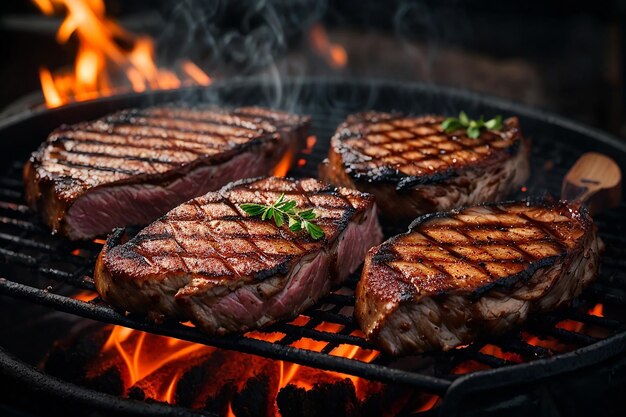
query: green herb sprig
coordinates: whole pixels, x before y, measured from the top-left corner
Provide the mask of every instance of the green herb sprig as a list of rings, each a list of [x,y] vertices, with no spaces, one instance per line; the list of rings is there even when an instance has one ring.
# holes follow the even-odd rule
[[[441,125],[442,129],[447,133],[453,132],[457,130],[466,129],[467,136],[474,139],[479,137],[481,129],[496,130],[500,130],[503,125],[503,118],[499,115],[492,119],[485,121],[482,114],[478,120],[474,120],[470,119],[465,112],[461,111],[458,118],[450,117],[443,121]]]
[[[321,239],[324,235],[324,231],[317,225],[312,222],[318,217],[312,209],[301,210],[297,210],[297,202],[294,200],[286,200],[284,192],[272,205],[266,205],[249,203],[238,205],[241,209],[251,216],[260,216],[262,220],[273,220],[277,227],[282,227],[286,218],[289,229],[294,232],[304,230],[315,240]]]

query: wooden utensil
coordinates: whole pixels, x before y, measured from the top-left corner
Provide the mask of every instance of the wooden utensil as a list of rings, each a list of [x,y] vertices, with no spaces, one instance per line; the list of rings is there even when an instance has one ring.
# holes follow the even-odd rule
[[[606,209],[616,207],[620,204],[622,192],[622,177],[620,168],[613,159],[600,153],[590,152],[582,155],[564,177],[561,190],[561,198],[570,201],[578,201],[586,205],[592,215]]]

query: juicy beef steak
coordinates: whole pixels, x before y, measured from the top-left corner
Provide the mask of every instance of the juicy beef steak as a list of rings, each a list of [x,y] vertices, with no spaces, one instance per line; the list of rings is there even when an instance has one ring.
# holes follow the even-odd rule
[[[349,276],[362,262],[368,249],[382,241],[382,234],[377,218],[373,196],[356,191],[330,186],[313,179],[299,180],[271,177],[263,179],[243,180],[184,203],[147,227],[126,243],[119,243],[121,229],[114,232],[105,245],[96,264],[95,281],[99,294],[114,306],[130,311],[150,315],[155,321],[167,316],[190,321],[211,334],[242,332],[264,326],[280,319],[293,317],[310,306]],[[288,199],[297,201],[299,209],[313,208],[318,217],[316,221],[326,234],[322,240],[314,240],[305,232],[292,232],[284,225],[279,228],[273,223],[246,215],[239,206],[245,203],[272,204],[283,192]]]
[[[501,200],[525,181],[529,174],[528,152],[530,146],[522,136],[517,118],[507,119],[500,131],[482,131],[477,139],[469,138],[463,130],[445,134],[441,126],[444,118],[435,116],[411,117],[395,114],[367,112],[352,115],[338,128],[332,139],[328,158],[320,167],[320,178],[328,182],[374,194],[384,216],[388,219],[408,221],[427,213],[448,210],[462,206]]]
[[[115,227],[148,223],[185,201],[221,187],[233,180],[269,174],[288,150],[296,152],[304,141],[309,123],[309,118],[271,110],[251,107],[226,110],[210,108],[156,107],[147,109],[125,110],[97,120],[59,128],[50,135],[47,140],[31,157],[24,169],[24,179],[28,204],[40,211],[44,220],[53,230],[74,239],[83,239],[110,232]]]
[[[469,343],[482,334],[499,334],[524,321],[530,313],[551,310],[570,302],[597,276],[602,243],[586,210],[563,202],[552,204],[532,204],[520,202],[478,206],[450,212],[427,215],[416,220],[406,234],[399,235],[370,250],[366,258],[362,278],[357,289],[356,316],[367,337],[387,352],[395,355],[428,351],[438,349],[448,350]]]

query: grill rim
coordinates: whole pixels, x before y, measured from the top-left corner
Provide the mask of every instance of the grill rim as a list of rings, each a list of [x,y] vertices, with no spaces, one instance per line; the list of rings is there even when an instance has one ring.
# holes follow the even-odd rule
[[[301,85],[335,84],[345,87],[361,88],[365,85],[372,89],[389,88],[394,89],[410,89],[417,94],[423,93],[445,96],[452,100],[477,102],[483,105],[532,119],[586,136],[626,154],[626,143],[612,135],[557,115],[517,103],[483,94],[452,87],[431,85],[422,83],[380,79],[356,79],[309,77],[299,77],[291,79],[283,80],[283,84],[297,87]],[[447,398],[449,393],[465,391],[468,387],[483,383],[481,377],[497,385],[497,381],[502,384],[509,379],[510,373],[523,373],[533,368],[526,378],[534,378],[544,368],[558,362],[559,369],[554,369],[548,374],[542,373],[541,377],[548,377],[583,368],[611,358],[626,350],[626,330],[598,342],[569,352],[514,365],[469,373],[451,381],[443,378],[433,377],[437,381],[445,381],[441,385],[437,382],[435,387],[431,386],[430,392],[436,392],[431,388],[444,389]],[[94,100],[74,103],[55,109],[43,109],[14,115],[0,122],[0,135],[4,130],[17,129],[35,117],[66,112],[75,112],[86,107],[92,107],[103,114],[119,108],[119,104],[129,107],[148,102],[149,104],[178,101],[181,94],[192,93],[199,94],[206,90],[225,88],[229,89],[248,88],[273,82],[263,77],[239,77],[232,79],[219,81],[206,88],[197,87],[141,93],[133,93],[99,98]],[[2,293],[15,292],[7,287],[6,282],[17,284],[41,292],[27,297],[20,293],[20,298],[26,298],[30,301],[36,301],[44,295],[46,291],[7,280],[0,280],[0,289]],[[291,358],[280,357],[284,360],[299,363]],[[580,356],[585,356],[585,364],[581,365]],[[420,388],[427,388],[428,382],[425,386],[409,384]],[[604,352],[612,348],[612,356]],[[566,360],[570,362],[571,367],[565,366]],[[414,374],[428,379],[432,377]],[[310,352],[318,355],[329,356],[315,352]],[[154,326],[147,331],[154,331]],[[371,367],[375,364],[364,364]],[[394,383],[402,383],[395,379]],[[309,363],[301,364],[315,366]],[[331,357],[332,361],[338,357]]]
[[[626,153],[626,141],[620,140],[617,136],[596,128],[575,121],[544,109],[540,109],[487,94],[450,86],[430,84],[419,82],[406,82],[381,78],[356,79],[339,77],[285,77],[280,84],[296,86],[308,84],[337,84],[343,86],[362,87],[364,84],[378,90],[381,86],[399,89],[409,89],[419,92],[436,93],[446,96],[471,101],[476,101],[491,107],[496,107],[516,115],[531,118],[591,137]],[[68,111],[72,112],[77,109],[93,106],[102,108],[103,114],[121,107],[116,107],[112,110],[108,109],[106,105],[112,105],[118,102],[131,102],[135,100],[146,102],[146,99],[155,99],[162,103],[170,101],[177,101],[171,99],[186,93],[198,93],[209,90],[225,88],[232,89],[250,87],[265,84],[275,83],[275,81],[265,77],[247,77],[239,76],[223,80],[218,80],[206,87],[186,87],[170,90],[157,90],[138,93],[133,92],[101,97],[95,99],[69,103],[63,106],[52,108],[43,108],[14,114],[0,120],[0,132],[38,116]],[[129,103],[126,108],[133,107]]]

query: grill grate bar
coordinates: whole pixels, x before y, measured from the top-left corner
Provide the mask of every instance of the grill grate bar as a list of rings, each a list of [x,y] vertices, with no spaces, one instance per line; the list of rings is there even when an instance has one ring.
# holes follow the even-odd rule
[[[0,185],[4,187],[6,187],[17,190],[21,192],[23,186],[23,182],[15,177],[16,177],[16,173],[13,173],[13,176],[9,176],[1,177],[0,180]]]
[[[78,280],[75,273],[71,273],[61,270],[53,268],[40,268],[39,270],[42,274],[47,275],[54,277],[63,281],[71,281],[73,282]]]
[[[24,214],[29,212],[29,208],[27,206],[19,204],[1,201],[0,202],[0,209],[9,211],[14,212],[14,211],[19,213]]]
[[[540,336],[551,336],[563,342],[577,345],[586,346],[597,342],[599,339],[586,334],[555,327],[556,321],[552,320],[540,321],[534,320],[529,323],[529,327],[533,333],[536,333]]]
[[[514,365],[515,363],[507,360],[483,353],[478,351],[471,355],[471,359],[489,366],[492,368],[500,368],[506,366]]]
[[[276,344],[256,339],[237,336],[213,338],[195,329],[176,323],[168,323],[157,327],[146,321],[117,313],[111,308],[62,296],[0,278],[0,293],[23,299],[34,301],[57,310],[79,315],[83,317],[120,325],[142,331],[146,331],[180,339],[253,354],[259,354],[275,359],[285,359],[303,365],[339,372],[349,371],[353,375],[389,383],[412,386],[442,395],[450,385],[450,381],[422,374],[404,371],[351,359],[285,346],[277,349]]]
[[[350,306],[354,305],[355,297],[346,295],[338,294],[331,294],[319,300],[321,305],[326,303],[344,306]],[[347,282],[346,285],[350,285]]]
[[[0,190],[0,197],[5,197],[11,199],[16,199],[16,200],[21,198],[21,192],[15,191],[8,189],[3,188],[1,189]]]
[[[552,353],[548,350],[539,346],[531,345],[521,340],[520,336],[518,334],[516,337],[501,341],[498,344],[502,347],[504,351],[515,353],[522,355],[526,360],[530,360],[536,358],[544,358],[552,356]]]
[[[27,231],[31,231],[42,230],[41,227],[30,222],[3,216],[0,216],[0,224],[10,225],[18,227]]]
[[[0,256],[1,256],[8,260],[31,266],[35,266],[38,260],[31,256],[21,253],[16,252],[8,249],[0,248]]]
[[[340,324],[347,326],[354,325],[354,321],[352,317],[349,317],[342,314],[334,313],[322,310],[313,310],[308,313],[310,316],[318,319],[324,321]]]
[[[331,350],[332,351],[339,346],[338,344],[332,342],[330,343],[329,343],[319,352],[325,354],[330,354]]]
[[[34,248],[47,251],[53,251],[59,248],[48,244],[25,238],[13,235],[0,232],[0,239],[7,241],[15,245],[21,245],[27,247]]]

